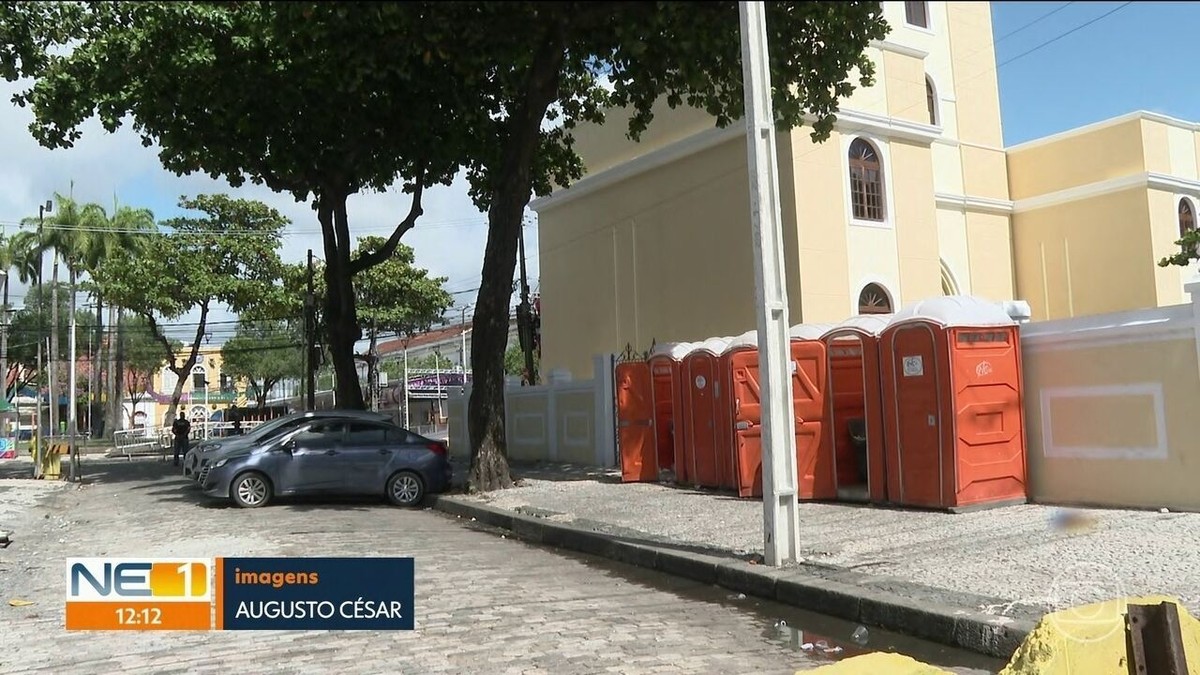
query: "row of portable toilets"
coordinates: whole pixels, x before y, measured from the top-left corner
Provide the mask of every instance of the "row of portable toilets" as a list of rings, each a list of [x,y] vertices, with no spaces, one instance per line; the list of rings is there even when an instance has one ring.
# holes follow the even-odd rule
[[[968,296],[946,296],[915,303],[889,315],[860,315],[836,325],[800,324],[789,331],[799,499],[859,501],[955,510],[985,504],[1018,503],[1026,500],[1026,459],[1018,324],[1005,306]],[[618,444],[623,481],[655,482],[672,472],[676,483],[736,491],[740,497],[762,497],[761,431],[762,422],[756,330],[739,336],[657,345],[646,360],[621,362],[616,368]]]

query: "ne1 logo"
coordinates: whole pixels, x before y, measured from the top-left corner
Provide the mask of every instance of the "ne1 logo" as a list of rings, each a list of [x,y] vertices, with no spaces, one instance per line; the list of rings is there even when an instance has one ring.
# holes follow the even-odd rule
[[[129,600],[138,601],[205,601],[211,599],[211,561],[204,559],[167,559],[163,558],[141,559],[77,558],[67,560],[67,598],[68,602]]]

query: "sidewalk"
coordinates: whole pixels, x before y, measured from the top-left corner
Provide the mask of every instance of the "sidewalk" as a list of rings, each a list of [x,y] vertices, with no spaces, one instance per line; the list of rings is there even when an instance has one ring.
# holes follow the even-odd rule
[[[1085,528],[1066,530],[1053,521],[1063,510],[1035,504],[956,514],[847,505],[801,503],[800,508],[800,547],[803,563],[787,573],[851,586],[865,593],[885,593],[913,603],[954,609],[953,614],[973,613],[992,616],[1020,631],[1046,612],[1123,595],[1161,593],[1178,597],[1195,615],[1200,606],[1200,514],[1105,510],[1074,511],[1091,521]],[[762,503],[718,493],[654,484],[620,484],[618,472],[561,465],[515,465],[513,472],[523,480],[521,487],[480,496],[454,495],[440,499],[447,507],[480,505],[632,541],[728,559],[762,556]],[[456,475],[463,477],[467,467],[456,467]]]

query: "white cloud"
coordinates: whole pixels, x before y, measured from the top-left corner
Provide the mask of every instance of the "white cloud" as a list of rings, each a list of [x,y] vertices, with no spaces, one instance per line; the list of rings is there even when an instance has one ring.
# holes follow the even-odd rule
[[[64,194],[72,190],[76,200],[110,206],[115,196],[122,204],[149,207],[161,218],[177,214],[178,197],[217,192],[264,201],[292,220],[280,252],[286,262],[303,261],[309,248],[322,257],[320,229],[310,205],[296,202],[290,195],[274,193],[262,186],[247,185],[235,190],[224,180],[214,180],[204,175],[176,176],[161,167],[155,147],[143,147],[139,138],[127,126],[110,135],[93,119],[82,125],[83,137],[71,149],[49,150],[39,146],[28,131],[33,111],[10,104],[9,100],[20,84],[0,82],[0,161],[0,225],[10,234],[24,216],[37,216],[38,206],[57,192]],[[424,215],[403,241],[415,249],[417,263],[429,269],[433,275],[448,277],[447,289],[457,291],[477,288],[487,231],[486,218],[470,201],[464,176],[459,177],[449,186],[426,190],[423,201]],[[352,235],[387,234],[407,213],[412,200],[396,186],[386,192],[355,195],[347,204]],[[536,228],[530,228],[526,245],[531,279],[538,277]],[[474,304],[475,292],[455,294],[458,304]],[[210,321],[231,321],[234,317],[225,310],[210,314]],[[19,305],[25,290],[13,282],[13,303]],[[173,323],[196,322],[199,314],[194,312]],[[213,343],[220,342],[228,331],[214,331]],[[180,338],[190,331],[189,327],[179,326]],[[47,260],[46,279],[51,271]]]

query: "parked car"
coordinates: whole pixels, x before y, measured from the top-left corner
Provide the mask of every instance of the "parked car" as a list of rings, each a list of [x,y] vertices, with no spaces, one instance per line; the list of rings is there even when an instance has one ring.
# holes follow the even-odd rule
[[[268,441],[296,428],[307,421],[315,419],[334,418],[363,419],[391,422],[390,414],[358,410],[332,410],[303,411],[280,417],[255,427],[244,434],[219,438],[208,439],[189,449],[184,458],[183,472],[185,477],[198,479],[200,469],[214,454],[222,449],[254,445]]]
[[[207,496],[230,499],[241,508],[255,508],[265,506],[278,496],[323,494],[358,495],[381,495],[398,506],[416,506],[429,494],[443,492],[449,487],[452,475],[446,445],[407,430],[393,423],[373,420],[329,417],[311,420],[257,445],[228,447],[216,452],[210,462],[200,467],[198,480]]]

